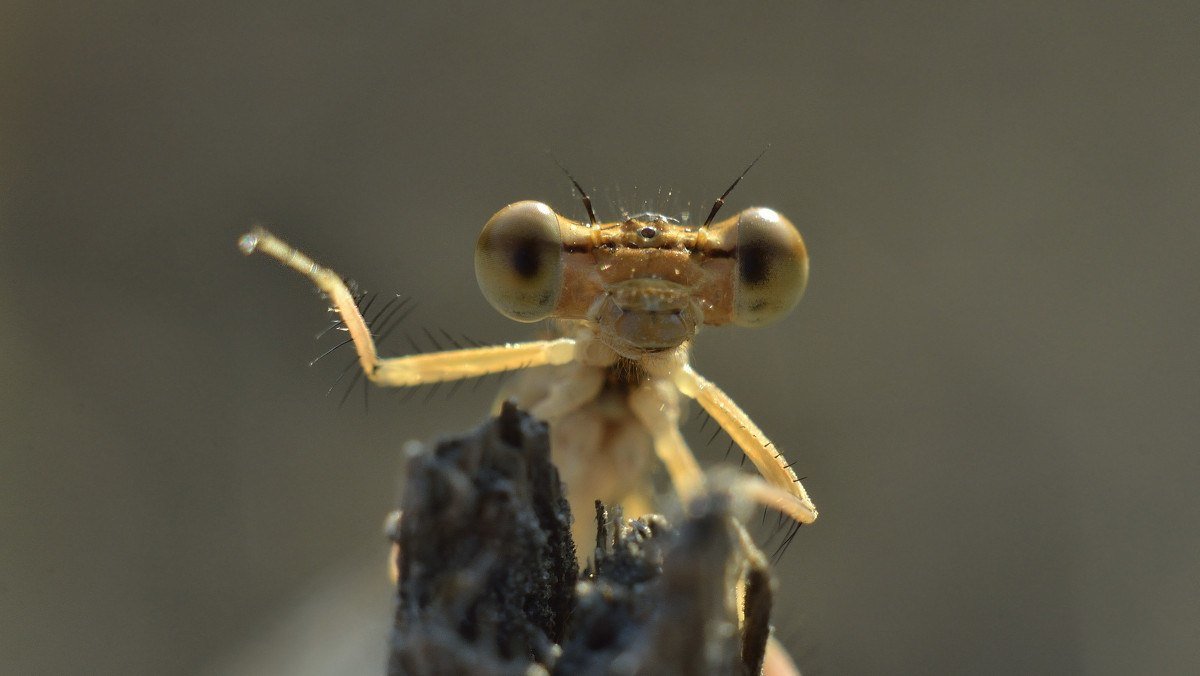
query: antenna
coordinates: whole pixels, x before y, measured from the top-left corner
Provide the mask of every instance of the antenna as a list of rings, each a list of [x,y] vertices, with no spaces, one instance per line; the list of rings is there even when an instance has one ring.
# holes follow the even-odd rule
[[[579,193],[584,206],[587,212],[590,226],[596,227],[597,221],[590,198],[578,182],[558,159],[551,155],[551,157],[559,168],[561,169],[574,186]]]
[[[702,227],[707,227],[714,219],[725,200],[738,184],[766,152],[770,147],[769,143],[750,164],[746,168],[742,173],[716,201]]]

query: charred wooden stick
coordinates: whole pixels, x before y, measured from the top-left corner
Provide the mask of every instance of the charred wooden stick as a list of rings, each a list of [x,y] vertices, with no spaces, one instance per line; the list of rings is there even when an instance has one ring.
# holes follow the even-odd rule
[[[631,521],[597,503],[598,536],[589,566],[580,574],[571,537],[571,516],[556,469],[551,465],[546,427],[507,403],[497,417],[473,432],[412,453],[400,519],[392,532],[397,545],[398,594],[388,674],[733,674],[760,674],[770,633],[771,579],[763,558],[730,513],[729,499],[721,494],[703,496],[692,504],[688,515],[676,528],[655,514]],[[738,585],[744,585],[743,608],[738,608]]]

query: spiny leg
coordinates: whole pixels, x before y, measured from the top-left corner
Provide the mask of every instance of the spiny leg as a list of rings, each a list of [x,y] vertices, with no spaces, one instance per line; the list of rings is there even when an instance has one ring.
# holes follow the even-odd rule
[[[816,509],[799,479],[780,453],[776,452],[773,445],[759,428],[727,394],[714,384],[698,374],[688,365],[684,365],[674,376],[675,384],[683,394],[695,399],[701,406],[742,449],[768,483],[739,481],[739,490],[755,501],[772,506],[801,523],[812,523],[817,517]]]
[[[739,473],[736,477],[728,482],[727,487],[735,495],[780,512],[800,524],[811,524],[817,519],[817,513],[811,502],[798,498],[791,492],[773,485],[756,476]]]
[[[256,227],[239,240],[239,248],[248,255],[260,250],[310,279],[329,298],[354,344],[360,367],[370,380],[380,386],[405,387],[481,376],[494,373],[550,364],[565,364],[575,359],[575,341],[565,338],[495,346],[477,347],[391,358],[379,358],[375,340],[355,302],[355,298],[341,278],[331,270],[322,266],[261,227]]]
[[[478,348],[469,348],[391,358],[378,359],[375,368],[366,372],[369,378],[379,386],[403,387],[483,376],[495,373],[546,365],[557,365],[571,362],[575,357],[575,340],[563,339],[535,341]]]

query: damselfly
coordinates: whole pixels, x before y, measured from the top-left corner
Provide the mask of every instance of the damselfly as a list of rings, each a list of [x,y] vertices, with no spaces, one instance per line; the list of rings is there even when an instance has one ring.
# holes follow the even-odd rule
[[[503,371],[528,370],[500,393],[550,426],[553,457],[561,472],[577,520],[588,524],[593,500],[624,504],[635,515],[652,507],[651,464],[655,456],[665,466],[676,493],[686,502],[710,484],[680,432],[681,397],[693,398],[744,452],[763,478],[741,473],[723,481],[731,492],[773,508],[805,525],[816,520],[816,509],[790,464],[754,422],[718,387],[697,373],[688,362],[691,342],[701,326],[762,326],[785,316],[800,299],[808,278],[808,256],[803,240],[791,222],[770,208],[751,208],[720,222],[714,218],[741,176],[714,204],[703,224],[690,225],[657,213],[641,213],[610,222],[598,222],[589,197],[574,179],[587,212],[588,223],[570,220],[539,201],[519,201],[500,210],[484,226],[475,250],[475,268],[481,291],[499,312],[522,323],[553,319],[559,335],[548,339],[390,357],[379,356],[373,331],[344,279],[258,226],[238,242],[243,253],[263,252],[306,276],[327,296],[356,351],[359,366],[370,382],[383,387],[407,387],[478,377]]]

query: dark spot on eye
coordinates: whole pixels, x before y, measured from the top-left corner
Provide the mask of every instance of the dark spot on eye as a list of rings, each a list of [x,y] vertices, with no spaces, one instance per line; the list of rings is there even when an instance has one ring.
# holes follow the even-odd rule
[[[652,226],[646,225],[639,229],[639,233],[643,238],[648,239],[653,239],[657,234],[657,229]]]
[[[527,280],[535,278],[540,271],[542,262],[539,247],[540,241],[535,238],[523,238],[513,242],[511,250],[511,260],[512,268],[519,277]]]
[[[752,242],[739,246],[737,253],[738,268],[742,282],[751,286],[757,286],[768,281],[770,274],[770,260],[772,256],[771,248],[763,242]]]

